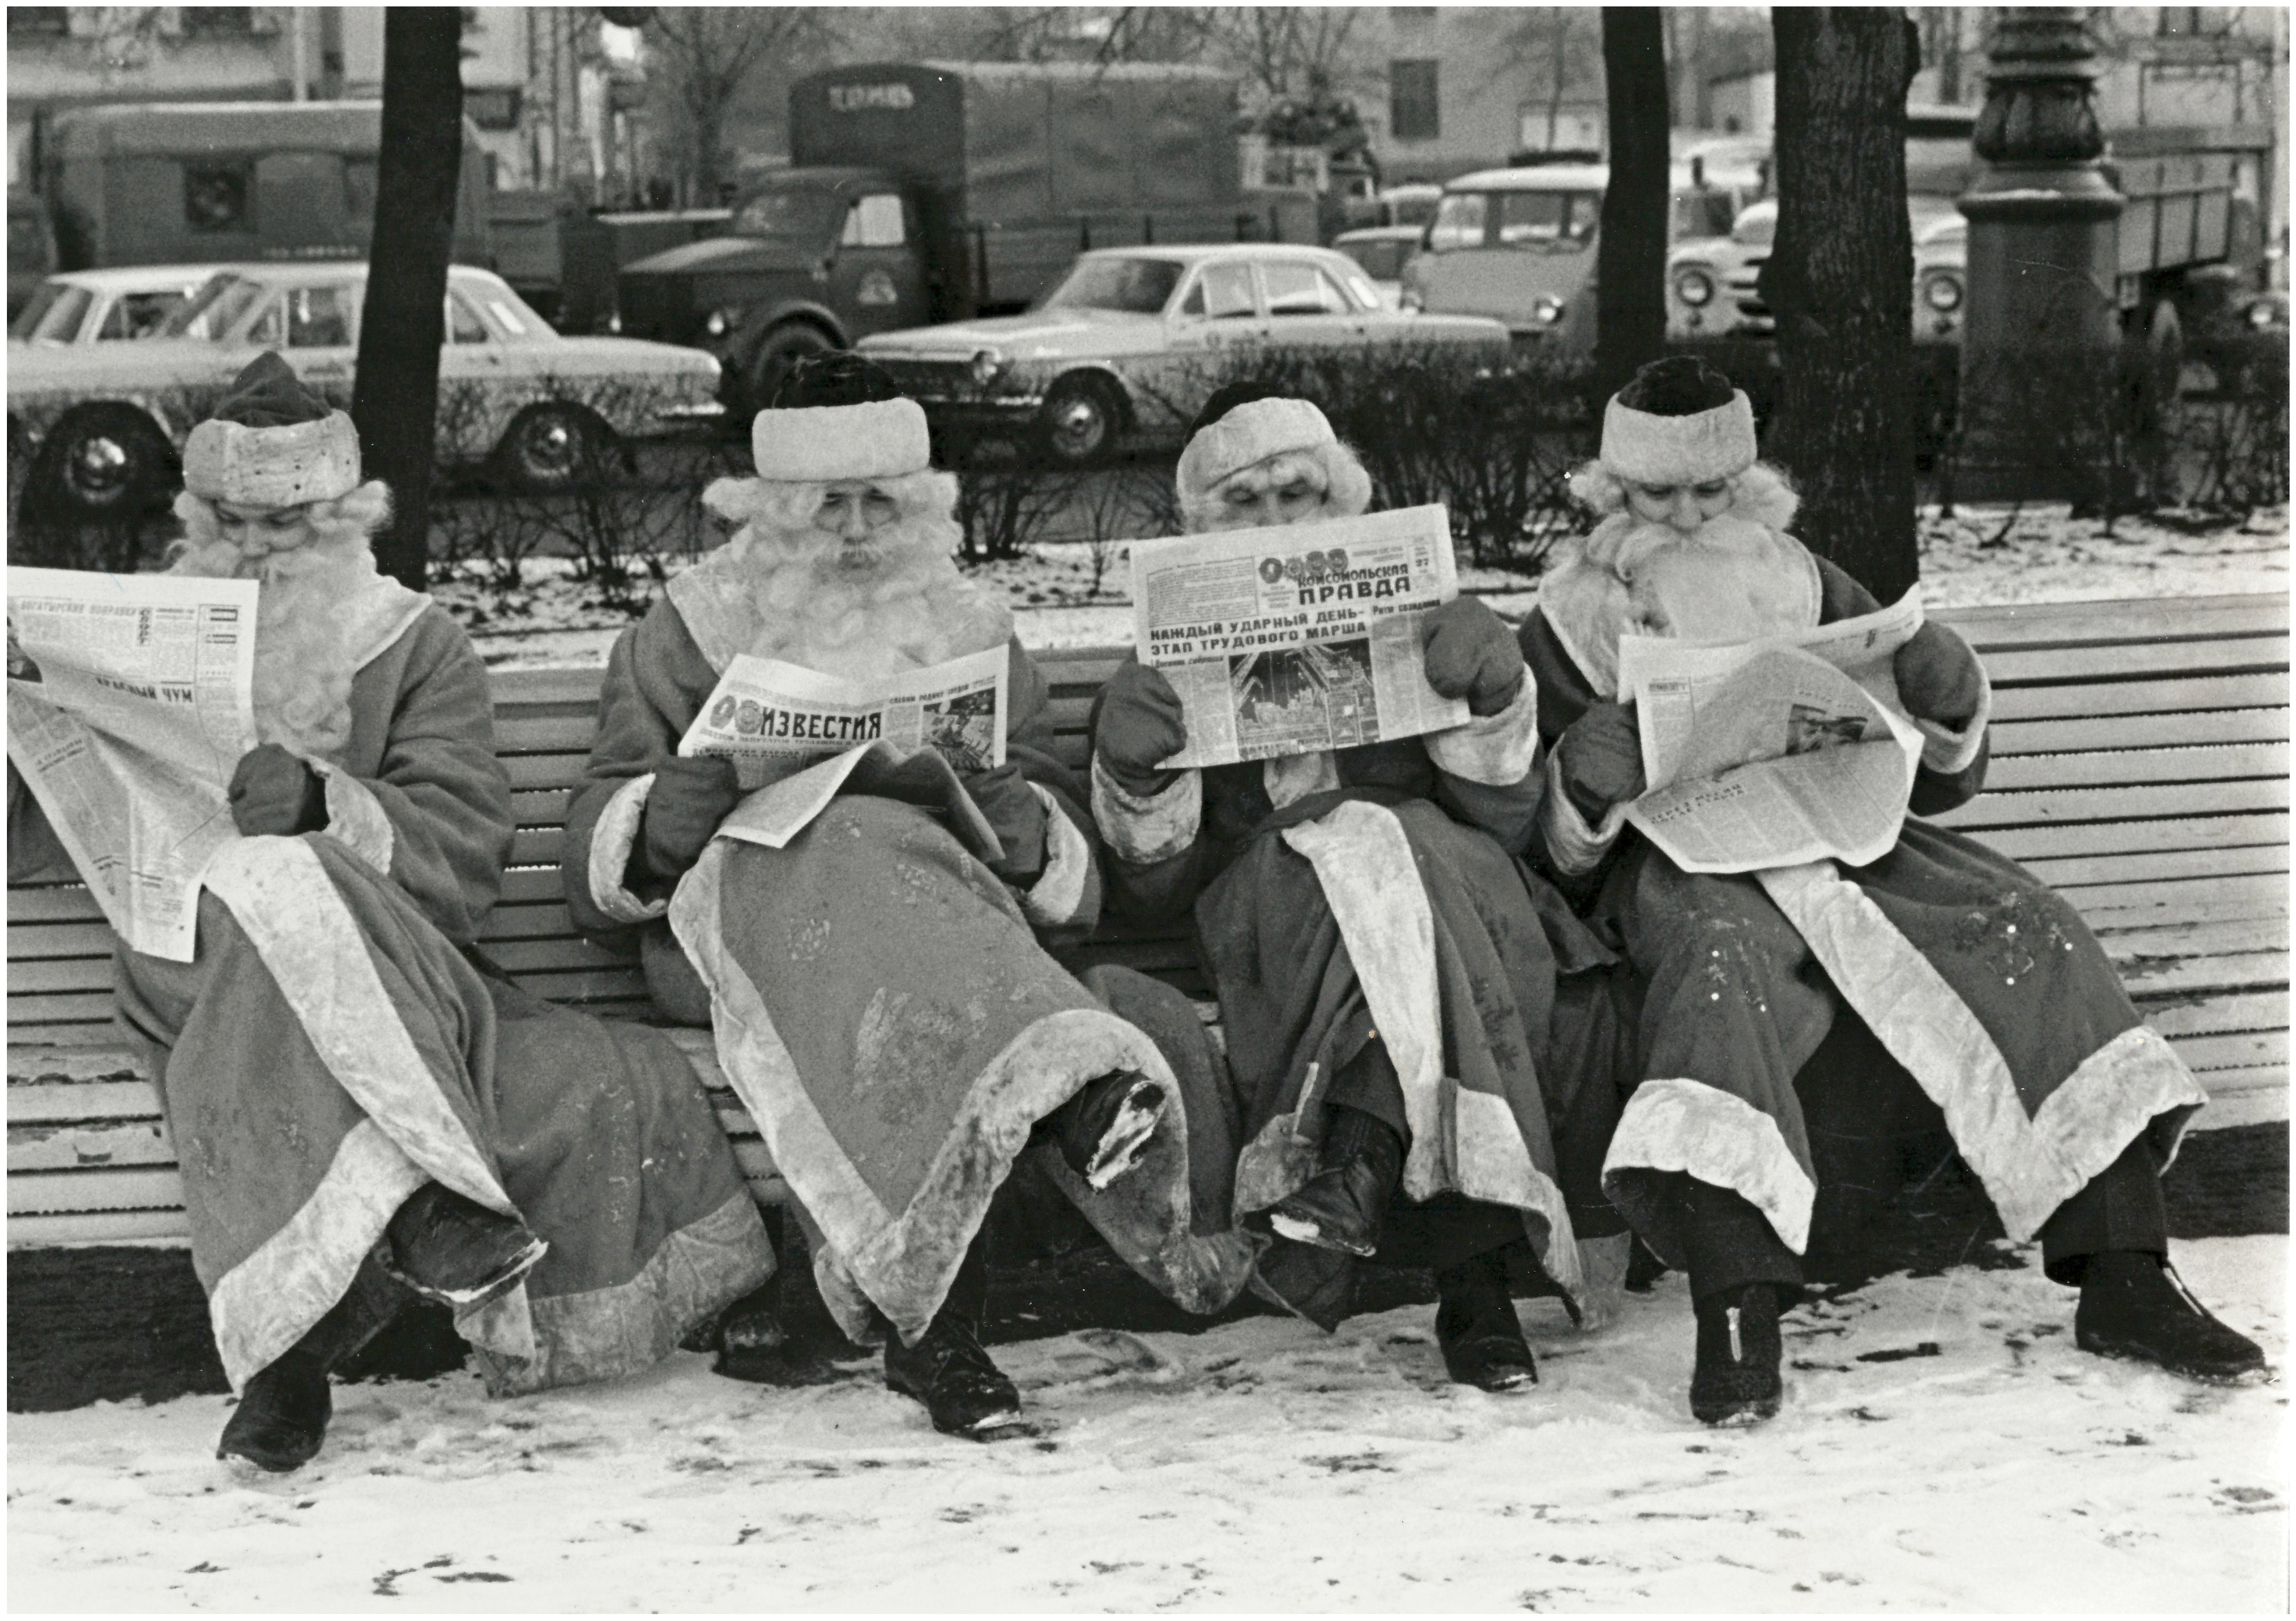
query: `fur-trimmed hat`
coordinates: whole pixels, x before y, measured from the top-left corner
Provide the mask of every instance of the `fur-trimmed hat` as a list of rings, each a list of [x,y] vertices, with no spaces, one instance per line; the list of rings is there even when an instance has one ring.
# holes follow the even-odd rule
[[[1193,435],[1183,451],[1177,470],[1177,490],[1184,503],[1201,497],[1234,472],[1285,452],[1321,452],[1338,447],[1338,438],[1322,411],[1309,401],[1281,396],[1253,399],[1240,405]]]
[[[196,496],[254,508],[279,508],[340,498],[358,487],[362,481],[358,439],[350,418],[304,386],[278,352],[268,350],[249,364],[236,378],[211,419],[196,425],[186,440],[183,460],[185,489]]]
[[[1740,473],[1755,462],[1758,453],[1753,413],[1749,397],[1702,359],[1676,356],[1647,364],[1607,404],[1600,456],[1618,476],[1643,484],[1667,486],[1709,483]]]
[[[898,397],[866,403],[761,410],[753,421],[752,446],[758,478],[776,482],[809,483],[893,478],[927,471],[931,462],[926,414],[914,400]]]

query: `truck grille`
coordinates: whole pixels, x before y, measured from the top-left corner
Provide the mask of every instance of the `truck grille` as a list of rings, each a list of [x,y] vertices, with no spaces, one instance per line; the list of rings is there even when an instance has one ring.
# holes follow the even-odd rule
[[[618,286],[621,335],[675,344],[693,344],[697,339],[688,283],[685,278],[644,274],[622,276]]]
[[[1775,328],[1775,320],[1758,291],[1759,273],[1766,263],[1766,257],[1747,259],[1729,278],[1729,292],[1741,317],[1740,332],[1759,334],[1771,333]]]

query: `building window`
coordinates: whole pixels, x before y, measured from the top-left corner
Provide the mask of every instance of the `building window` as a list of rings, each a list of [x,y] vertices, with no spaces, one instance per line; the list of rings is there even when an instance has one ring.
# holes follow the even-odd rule
[[[468,89],[464,94],[464,111],[480,128],[488,130],[509,130],[518,127],[521,113],[521,92],[517,87]]]
[[[2158,11],[2158,34],[2163,37],[2194,37],[2201,33],[2202,7],[2160,7]]]
[[[253,32],[253,7],[184,7],[179,10],[181,32],[186,38],[245,37]]]
[[[12,36],[21,35],[62,37],[68,35],[70,28],[69,7],[12,6],[7,6],[7,31]]]
[[[184,216],[186,226],[196,232],[242,232],[251,229],[250,205],[252,191],[252,163],[245,161],[195,164],[184,166]]]
[[[1431,59],[1398,59],[1390,61],[1390,134],[1396,140],[1431,140],[1439,137],[1438,61]]]

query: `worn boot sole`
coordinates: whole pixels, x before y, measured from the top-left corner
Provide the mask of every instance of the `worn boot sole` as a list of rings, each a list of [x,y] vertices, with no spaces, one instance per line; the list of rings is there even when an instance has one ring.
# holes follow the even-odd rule
[[[1271,1230],[1281,1237],[1316,1248],[1367,1259],[1376,1253],[1376,1245],[1327,1235],[1318,1223],[1286,1211],[1279,1205],[1271,1210],[1268,1220]]]
[[[1144,1079],[1129,1092],[1119,1111],[1102,1136],[1083,1177],[1094,1191],[1102,1191],[1133,1169],[1161,1121],[1166,1101],[1163,1092]]]
[[[2260,1355],[2251,1360],[2244,1357],[2235,1363],[2222,1363],[2208,1366],[2163,1358],[2158,1349],[2133,1339],[2092,1331],[2078,1332],[2076,1341],[2079,1349],[2103,1358],[2137,1363],[2198,1382],[2222,1385],[2261,1382],[2269,1373],[2269,1365]]]

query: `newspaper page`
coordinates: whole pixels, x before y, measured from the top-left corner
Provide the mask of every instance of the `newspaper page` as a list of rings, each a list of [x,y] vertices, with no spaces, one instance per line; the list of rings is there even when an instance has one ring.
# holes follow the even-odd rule
[[[1136,542],[1131,545],[1136,645],[1141,662],[1162,670],[1182,700],[1189,741],[1167,765],[1186,768],[1338,749],[1462,725],[1471,717],[1464,700],[1443,699],[1426,683],[1422,659],[1422,621],[1458,591],[1447,510],[1431,505],[1338,520]]]
[[[854,681],[775,659],[735,656],[678,747],[680,756],[718,755],[734,758],[742,787],[753,790],[794,774],[824,758],[883,740],[906,753],[931,746],[960,771],[981,771],[1004,763],[1010,651],[1002,646],[876,681]]]
[[[134,949],[177,962],[193,960],[199,883],[213,854],[236,836],[226,790],[239,758],[256,744],[251,695],[258,586],[255,582],[10,567],[7,591],[8,753],[115,930]]]
[[[1858,865],[1880,858],[1899,836],[1922,747],[1921,733],[1903,714],[1897,697],[1890,658],[1923,622],[1918,594],[1911,593],[1890,608],[1792,636],[1716,648],[1637,635],[1620,641],[1620,687],[1636,704],[1648,790],[1627,818],[1686,872],[1737,873],[1832,857]]]

